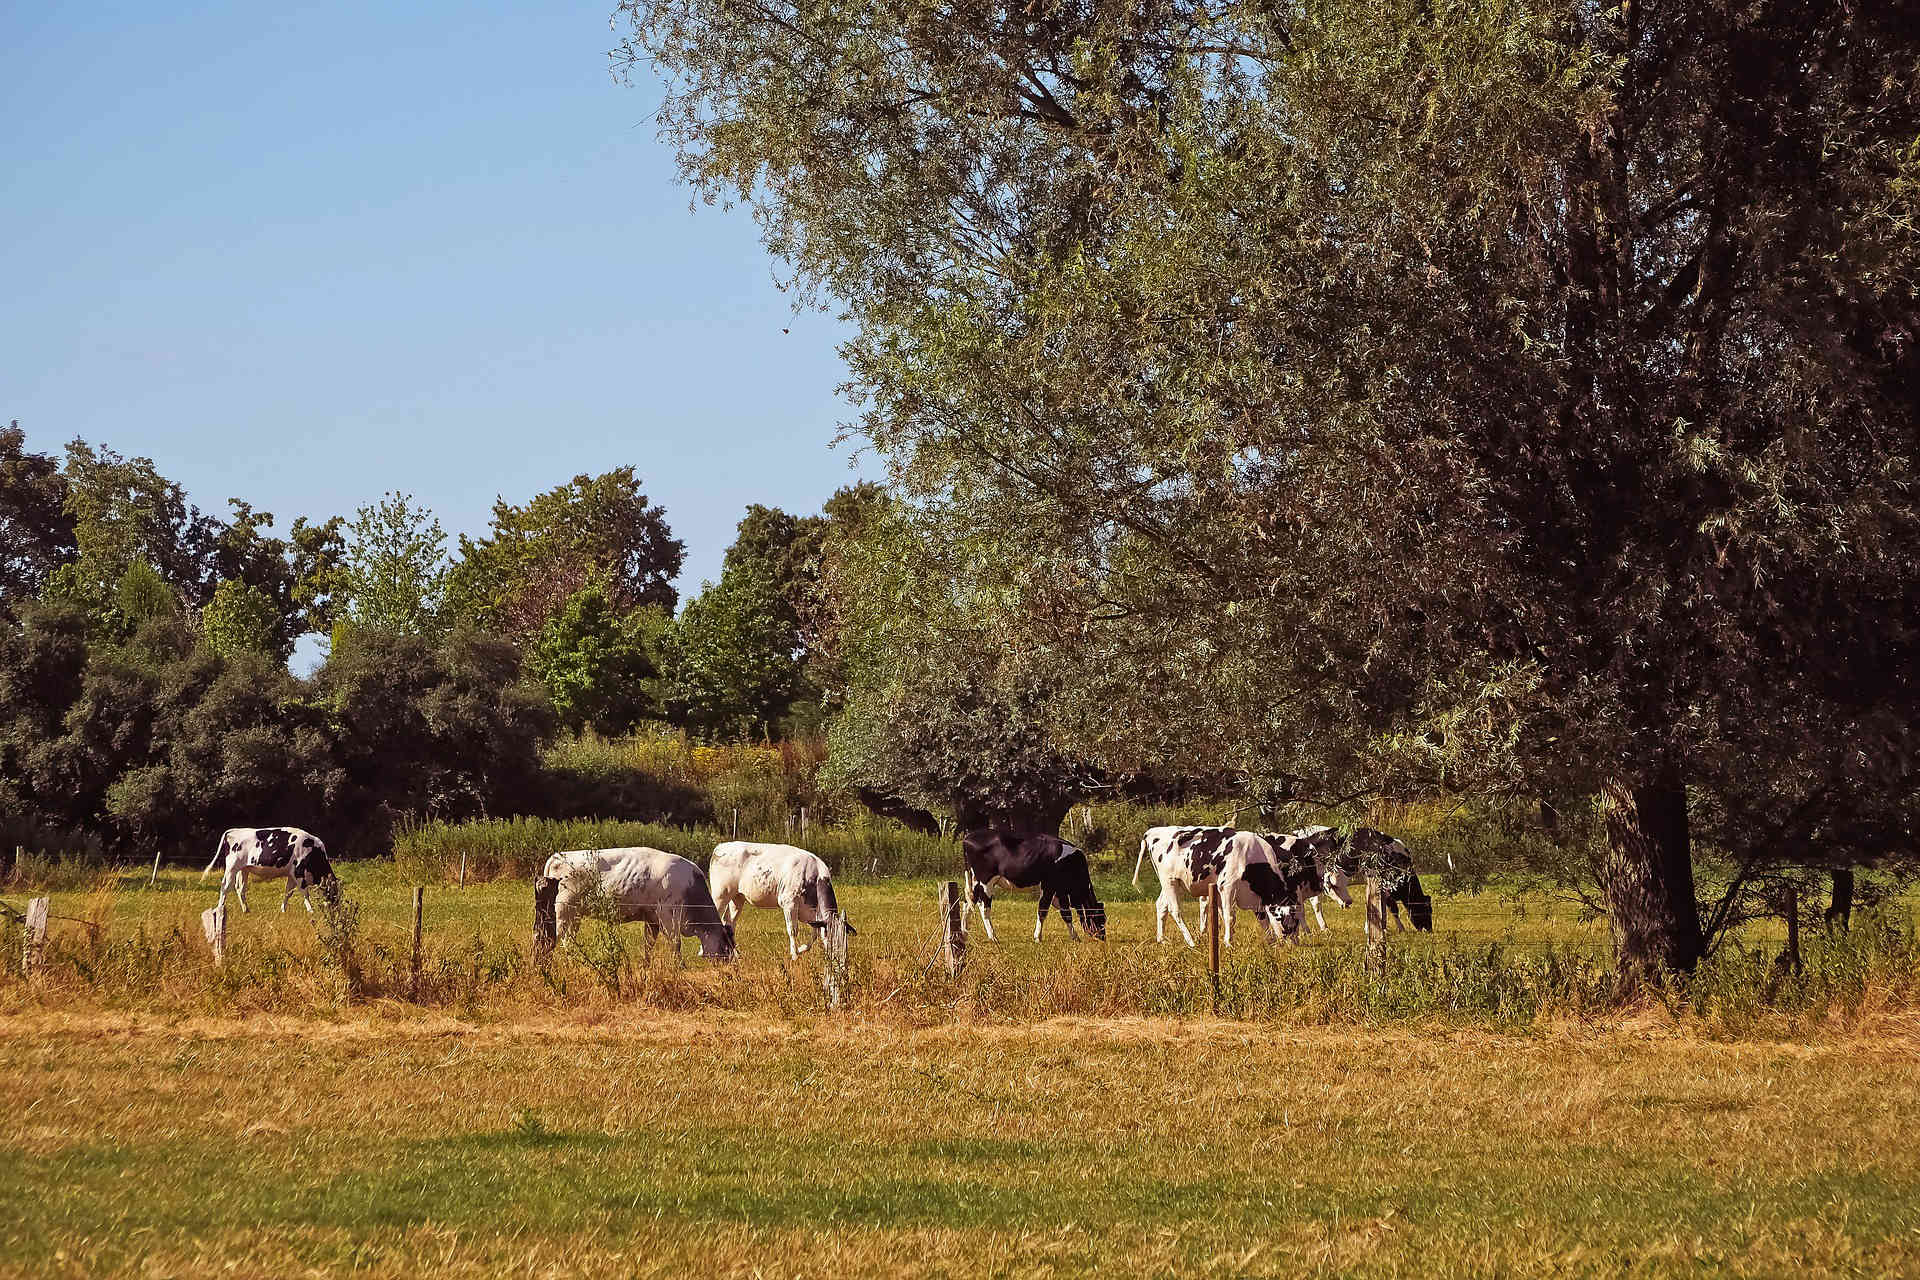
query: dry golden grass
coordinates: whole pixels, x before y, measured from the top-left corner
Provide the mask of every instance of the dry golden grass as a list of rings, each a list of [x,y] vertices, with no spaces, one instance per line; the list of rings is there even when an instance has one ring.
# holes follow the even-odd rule
[[[343,1271],[415,1276],[1158,1274],[1894,1275],[1920,1273],[1920,1152],[1909,1138],[1920,1103],[1920,1023],[1881,1019],[1816,1043],[1714,1042],[1662,1030],[1560,1025],[1524,1037],[1430,1026],[1355,1031],[1199,1021],[1062,1019],[1012,1026],[915,1029],[856,1021],[625,1010],[477,1027],[431,1012],[398,1024],[365,1009],[334,1023],[45,1012],[0,1021],[0,1274],[274,1275]]]

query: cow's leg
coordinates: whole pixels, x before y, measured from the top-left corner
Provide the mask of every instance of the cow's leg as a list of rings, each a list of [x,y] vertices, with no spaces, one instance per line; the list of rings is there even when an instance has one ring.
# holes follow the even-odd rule
[[[293,892],[296,887],[293,877],[289,874],[279,911],[284,914],[289,903]]]
[[[1402,914],[1402,902],[1397,896],[1389,896],[1387,900],[1387,908],[1399,932],[1404,932],[1408,929]]]
[[[1320,895],[1316,894],[1308,899],[1319,930],[1323,932],[1329,931],[1320,910],[1319,903]]]
[[[976,884],[978,910],[989,942],[997,941],[996,935],[992,925],[990,912],[991,906],[991,897],[981,885]]]
[[[1232,946],[1233,926],[1233,905],[1237,892],[1238,882],[1221,878],[1216,881],[1213,892],[1216,894],[1220,910],[1221,944],[1228,947]]]
[[[223,909],[230,888],[233,870],[229,867],[223,871],[217,903],[217,907]]]
[[[1039,894],[1034,939],[1037,943],[1042,940],[1044,922],[1052,901],[1053,892],[1050,886],[1043,882],[1039,890]]]
[[[302,884],[301,891],[304,905],[310,916],[314,913],[310,898],[311,884]]]
[[[1074,921],[1074,905],[1077,900],[1077,896],[1072,894],[1063,894],[1060,900],[1059,911],[1070,938],[1077,940],[1078,936]]]
[[[1171,915],[1187,944],[1190,948],[1197,946],[1193,936],[1186,926],[1179,910],[1178,903],[1170,886],[1163,891],[1159,906],[1166,915]]]
[[[1255,913],[1269,943],[1277,941],[1278,937],[1273,915],[1273,908],[1263,907]]]
[[[244,865],[235,871],[235,893],[243,913],[251,912],[246,898],[247,877],[246,870]]]
[[[789,942],[790,959],[795,959],[801,953],[807,950],[810,945],[796,945],[796,919],[797,903],[788,902],[782,904],[784,921]]]

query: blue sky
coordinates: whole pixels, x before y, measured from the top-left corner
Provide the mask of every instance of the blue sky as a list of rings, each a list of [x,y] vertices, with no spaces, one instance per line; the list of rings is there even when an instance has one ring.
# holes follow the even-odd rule
[[[683,593],[712,575],[748,501],[810,511],[855,474],[831,438],[849,410],[839,396],[838,323],[815,312],[794,316],[744,210],[695,209],[650,121],[661,87],[609,76],[611,0],[538,4],[26,5],[3,0],[6,70],[0,86],[0,420],[19,418],[32,448],[52,452],[75,435],[152,459],[206,511],[242,495],[281,519],[346,513],[396,487],[434,507],[450,534],[481,529],[496,493],[517,501],[577,474],[632,462],[690,550]]]

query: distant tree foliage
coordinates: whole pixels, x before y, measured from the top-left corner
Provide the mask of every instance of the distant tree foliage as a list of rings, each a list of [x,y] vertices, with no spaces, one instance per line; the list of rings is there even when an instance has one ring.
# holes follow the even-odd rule
[[[843,541],[885,503],[880,486],[864,483],[839,489],[816,516],[796,517],[777,508],[752,503],[737,526],[736,538],[726,553],[719,582],[705,585],[667,632],[664,643],[666,709],[671,719],[707,736],[752,736],[811,731],[820,723],[821,685],[813,668],[827,658],[819,632],[822,572]]]
[[[1622,972],[1634,978],[1693,968],[1707,943],[1693,870],[1697,845],[1744,867],[1913,857],[1920,790],[1920,396],[1919,28],[1900,7],[1750,3],[1332,4],[1274,9],[1175,6],[994,9],[628,0],[629,56],[671,79],[661,118],[688,175],[710,195],[754,202],[772,250],[858,328],[847,350],[867,437],[921,513],[933,564],[958,547],[974,642],[1031,671],[1059,731],[1109,767],[1172,757],[1298,795],[1424,788],[1602,798],[1605,897]]]
[[[77,555],[72,517],[66,511],[66,484],[55,458],[26,451],[24,433],[16,419],[0,431],[0,612],[11,609],[40,593],[55,570]]]
[[[206,643],[218,656],[231,659],[247,654],[284,663],[279,637],[283,615],[277,611],[273,600],[260,588],[236,579],[229,579],[220,583],[201,615],[201,625]]]
[[[220,525],[188,502],[181,486],[160,476],[150,458],[126,458],[109,448],[96,448],[78,439],[68,443],[63,474],[66,482],[66,510],[74,528],[77,556],[54,573],[49,590],[103,616],[111,608],[118,583],[136,561],[145,563],[191,608],[205,603],[217,581],[212,572],[212,552]]]
[[[504,639],[457,627],[443,640],[392,631],[365,631],[317,672],[312,682],[336,743],[335,757],[347,787],[391,816],[406,811],[450,819],[527,811],[538,774],[539,747],[554,727],[545,692],[523,675],[519,650]]]
[[[863,520],[857,537],[841,547],[824,582],[820,616],[833,643],[833,665],[840,711],[830,725],[827,779],[834,784],[865,789],[950,814],[962,830],[998,825],[1024,831],[1056,831],[1071,805],[1105,781],[1100,770],[1058,732],[1057,670],[1030,664],[1031,650],[1001,646],[978,619],[991,611],[971,596],[963,558],[935,559],[909,511]]]
[[[489,535],[476,541],[463,536],[449,583],[449,599],[456,614],[472,623],[524,643],[541,630],[586,586],[597,586],[616,611],[642,608],[672,610],[678,599],[672,584],[684,561],[684,543],[672,536],[662,508],[648,501],[633,467],[624,466],[598,476],[581,475],[518,506],[496,499]]]
[[[619,612],[599,587],[590,586],[577,593],[537,635],[527,653],[527,670],[544,684],[559,724],[575,732],[589,729],[608,736],[627,732],[643,721],[660,717],[658,648],[670,620],[664,611],[650,606]]]
[[[444,530],[429,509],[414,504],[411,496],[392,491],[377,503],[360,508],[346,532],[346,549],[341,568],[341,591],[346,600],[345,615],[359,629],[398,635],[432,637],[445,629],[444,599],[447,573]]]

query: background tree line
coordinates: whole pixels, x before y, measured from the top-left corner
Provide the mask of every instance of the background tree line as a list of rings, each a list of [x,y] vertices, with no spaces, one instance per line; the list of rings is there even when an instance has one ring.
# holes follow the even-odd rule
[[[646,722],[667,723],[708,738],[757,738],[817,730],[823,716],[809,621],[828,544],[880,503],[873,485],[844,489],[820,515],[797,517],[759,505],[748,509],[720,576],[674,616],[684,549],[630,467],[574,479],[518,505],[498,500],[486,535],[462,539],[455,555],[433,514],[398,492],[345,517],[295,521],[280,538],[272,515],[234,498],[226,520],[203,514],[147,460],[74,441],[61,459],[31,451],[17,422],[0,431],[0,812],[12,826],[85,834],[111,851],[196,850],[211,832],[236,823],[293,822],[330,831],[342,847],[378,852],[397,819],[555,812],[597,800],[542,774],[540,749],[559,732],[625,733]],[[326,658],[304,679],[286,668],[297,640],[314,632],[328,636]]]

